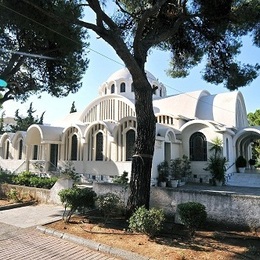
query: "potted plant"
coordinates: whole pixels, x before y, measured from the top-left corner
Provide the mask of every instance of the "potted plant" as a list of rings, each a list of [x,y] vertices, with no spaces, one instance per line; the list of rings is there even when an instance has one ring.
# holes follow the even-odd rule
[[[248,162],[250,166],[250,169],[254,169],[255,163],[256,165],[256,160],[252,158],[251,159],[250,158]]]
[[[212,173],[213,184],[217,185],[218,186],[222,186],[225,180],[226,165],[227,161],[226,158],[219,155],[215,155],[217,156],[212,156],[209,158],[207,168],[204,170],[210,171],[211,175]]]
[[[169,171],[169,165],[167,161],[165,161],[161,162],[157,167],[158,173],[158,181],[160,186],[162,187],[166,187],[166,184],[168,179]]]
[[[246,159],[241,155],[237,158],[236,162],[236,166],[239,173],[244,173],[245,171],[245,170],[247,163]]]
[[[222,186],[225,180],[225,176],[227,160],[226,158],[222,156],[222,141],[220,138],[216,137],[216,138],[212,140],[212,145],[210,149],[211,152],[213,152],[213,155],[210,156],[208,162],[207,167],[203,170],[206,170],[210,172],[212,176],[213,184],[218,186]]]
[[[183,170],[182,164],[182,160],[181,158],[171,159],[170,170],[170,177],[171,187],[177,187],[181,181]]]

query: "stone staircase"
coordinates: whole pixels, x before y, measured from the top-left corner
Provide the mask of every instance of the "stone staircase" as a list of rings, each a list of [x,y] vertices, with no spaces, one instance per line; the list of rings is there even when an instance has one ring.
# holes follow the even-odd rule
[[[226,185],[228,186],[232,186],[249,187],[256,187],[260,188],[260,172],[256,171],[248,170],[244,173],[235,173],[229,174],[226,178]]]

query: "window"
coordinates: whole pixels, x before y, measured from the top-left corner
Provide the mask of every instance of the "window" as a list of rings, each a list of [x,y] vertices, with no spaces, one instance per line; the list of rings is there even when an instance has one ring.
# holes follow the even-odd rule
[[[190,160],[193,161],[207,161],[207,143],[204,134],[200,133],[201,132],[197,132],[191,135],[189,145],[190,143]]]
[[[100,131],[96,136],[96,161],[103,161],[103,135]]]
[[[226,158],[228,162],[229,160],[229,141],[227,137],[226,139]]]
[[[116,85],[112,84],[111,89],[111,94],[114,93],[115,93],[115,86]]]
[[[131,87],[131,92],[134,92],[134,87],[132,82]]]
[[[34,145],[33,148],[33,158],[31,159],[36,160],[38,159],[38,145]]]
[[[19,145],[18,158],[19,160],[22,159],[22,154],[23,144],[23,140],[21,139],[20,138]]]
[[[71,142],[71,160],[77,160],[77,151],[78,143],[77,136],[75,133],[72,137]]]
[[[5,155],[5,159],[8,159],[9,157],[9,155],[10,143],[7,139],[6,144],[6,149],[5,153],[6,151]]]
[[[125,88],[126,86],[124,82],[120,84],[120,90],[121,94],[123,92],[125,92]]]
[[[128,132],[127,130],[126,137],[126,161],[130,161],[131,160],[134,153],[135,139],[135,131],[133,130],[129,130]]]

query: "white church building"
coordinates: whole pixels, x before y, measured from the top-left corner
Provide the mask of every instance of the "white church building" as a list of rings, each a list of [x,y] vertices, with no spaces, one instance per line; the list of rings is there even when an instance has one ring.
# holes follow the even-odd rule
[[[131,159],[136,133],[135,100],[132,84],[132,78],[128,70],[124,68],[111,75],[99,88],[99,96],[89,104],[83,111],[69,114],[63,119],[50,125],[31,125],[26,132],[4,133],[0,138],[0,167],[17,173],[27,170],[33,170],[36,162],[40,162],[46,172],[54,171],[59,168],[64,168],[67,162],[72,163],[77,173],[81,174],[86,179],[95,179],[99,181],[108,181],[115,176],[121,175],[125,171],[131,174]],[[152,88],[157,87],[153,100],[154,113],[157,119],[155,148],[152,171],[152,180],[158,177],[157,165],[163,161],[177,158],[186,155],[191,160],[192,178],[195,182],[208,182],[210,178],[210,173],[204,170],[210,154],[210,143],[218,137],[223,141],[223,154],[228,160],[228,173],[236,172],[235,161],[239,155],[243,155],[248,161],[251,157],[251,142],[255,139],[259,139],[260,129],[256,127],[249,127],[247,119],[247,113],[244,100],[241,92],[230,92],[218,94],[211,94],[207,91],[203,90],[167,96],[166,87],[147,71],[148,78]]]

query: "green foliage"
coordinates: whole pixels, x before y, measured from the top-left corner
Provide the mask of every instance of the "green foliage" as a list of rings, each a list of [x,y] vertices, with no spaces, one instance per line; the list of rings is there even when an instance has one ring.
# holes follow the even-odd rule
[[[182,158],[178,158],[171,160],[169,170],[170,168],[170,175],[172,179],[181,179],[190,177],[191,173],[191,165],[190,161],[186,155],[182,155],[184,156]]]
[[[226,158],[218,155],[214,156],[210,156],[207,167],[206,166],[205,170],[210,171],[214,180],[223,181],[224,181],[225,177],[226,167],[227,162]]]
[[[25,171],[21,173],[17,175],[16,175],[4,174],[2,173],[3,178],[5,178],[7,183],[32,187],[40,188],[51,189],[57,180],[57,178],[55,177],[50,178],[44,177],[40,177],[30,172],[26,171]],[[11,176],[9,177],[8,175],[9,175]]]
[[[260,109],[257,109],[254,113],[250,113],[247,115],[250,127],[251,126],[259,126],[260,124]],[[252,146],[252,157],[259,158],[260,152],[260,140],[256,139],[253,139]]]
[[[236,159],[236,167],[238,168],[242,168],[246,167],[247,163],[246,159],[241,155]]]
[[[167,161],[165,161],[161,162],[157,167],[158,173],[158,181],[161,182],[166,182],[168,180],[169,172],[169,165]]]
[[[17,109],[15,113],[15,118],[13,119],[17,122],[16,123],[15,125],[9,125],[11,126],[11,130],[12,132],[21,131],[27,131],[28,127],[32,125],[33,124],[38,124],[42,125],[43,123],[43,118],[44,114],[43,112],[41,116],[38,120],[37,116],[36,119],[33,114],[37,111],[33,109],[32,104],[31,102],[28,110],[27,111],[27,116],[25,117],[21,117],[19,114],[19,110]]]
[[[31,95],[46,92],[57,97],[62,96],[66,96],[70,93],[75,93],[81,86],[81,79],[88,65],[88,61],[85,56],[83,48],[88,45],[84,43],[87,36],[86,31],[72,22],[65,22],[66,18],[71,20],[82,17],[82,10],[78,5],[78,1],[44,1],[38,0],[25,2],[17,0],[1,0],[0,11],[1,15],[0,20],[1,25],[0,36],[0,49],[23,52],[51,57],[51,59],[41,58],[33,56],[19,55],[8,52],[2,52],[1,55],[5,64],[0,66],[0,77],[8,82],[7,90],[0,103],[13,98],[25,100]],[[52,12],[56,14],[52,16],[47,15]],[[42,7],[45,11],[40,10]]]
[[[77,187],[73,187],[73,188],[64,189],[59,192],[58,194],[60,197],[61,202],[64,204],[65,209],[63,215],[63,220],[67,223],[69,222],[71,217],[75,212],[77,210],[81,210],[91,208],[93,208],[95,204],[95,200],[96,194],[92,189],[88,188],[86,188],[82,189]],[[66,210],[69,209],[68,211]]]
[[[0,170],[0,184],[2,183],[6,183],[10,184],[13,183],[13,177],[14,175],[5,171],[1,169]]]
[[[9,190],[6,195],[7,195],[8,200],[14,201],[15,202],[19,202],[20,200],[18,196],[18,193],[16,189],[14,188],[13,188]]]
[[[158,209],[152,208],[148,210],[143,206],[138,208],[130,218],[129,221],[129,228],[131,231],[138,232],[148,235],[149,237],[153,237],[154,236],[162,229],[162,225],[165,219],[164,214],[162,209]]]
[[[210,150],[212,153],[213,151],[213,155],[210,156],[208,160],[207,167],[203,170],[209,171],[212,175],[213,180],[214,184],[216,184],[216,180],[222,182],[224,182],[225,178],[225,174],[226,170],[227,159],[226,158],[222,156],[222,143],[223,143],[221,139],[217,137],[218,138],[216,138],[212,140],[212,144]]]
[[[191,236],[194,236],[196,230],[204,224],[207,218],[207,214],[205,206],[200,203],[194,202],[189,202],[185,203],[182,203],[177,205],[177,211],[183,224],[187,227],[189,231]]]
[[[78,112],[77,111],[77,110],[75,106],[75,101],[73,101],[70,111],[70,113]]]
[[[128,172],[124,171],[122,175],[121,176],[117,176],[113,179],[113,183],[117,184],[126,185],[128,184],[128,180],[127,175],[128,177]]]
[[[107,194],[100,195],[97,197],[96,204],[99,210],[102,212],[105,222],[112,216],[115,215],[117,215],[122,212],[123,207],[123,203],[118,195],[117,195],[113,193],[105,193]]]
[[[72,162],[66,162],[66,163],[63,169],[60,170],[60,174],[62,178],[63,177],[68,178],[72,180],[76,183],[79,182],[80,178],[80,175],[79,174],[75,172],[75,168]]]

